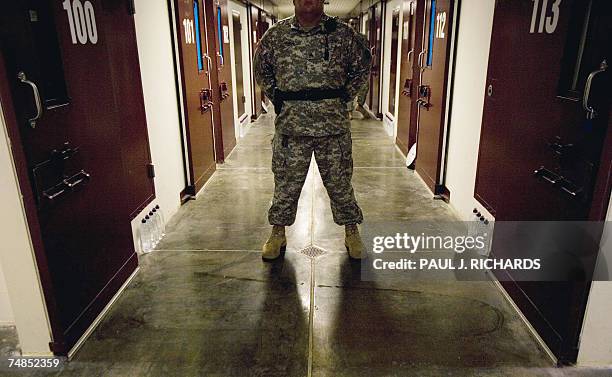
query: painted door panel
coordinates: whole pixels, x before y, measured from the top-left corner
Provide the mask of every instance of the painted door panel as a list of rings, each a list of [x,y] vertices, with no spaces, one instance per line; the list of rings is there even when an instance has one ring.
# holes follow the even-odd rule
[[[137,266],[137,259],[134,251],[130,221],[134,214],[154,197],[153,182],[147,175],[147,168],[150,163],[144,109],[132,15],[126,2],[112,1],[30,1],[4,3],[0,26],[0,39],[7,84],[1,92],[3,106],[14,106],[15,117],[7,120],[11,138],[22,142],[12,147],[22,149],[28,176],[25,182],[20,178],[28,208],[37,208],[28,214],[29,222],[34,218],[33,240],[38,233],[42,241],[36,253],[54,338],[51,348],[55,354],[66,354],[81,336]],[[28,121],[36,113],[34,84],[40,89],[42,114],[35,122]],[[140,187],[131,188],[136,181]]]
[[[396,84],[397,80],[397,66],[398,52],[400,40],[400,16],[401,8],[392,10],[390,19],[391,25],[391,30],[390,61],[390,68],[388,92],[388,105],[387,112],[395,119],[396,90],[397,88]]]
[[[249,9],[251,20],[251,47],[250,51],[251,63],[253,58],[256,45],[261,37],[261,27],[260,10],[252,5],[249,5]],[[256,83],[254,74],[251,71],[251,86],[254,90],[253,101],[253,112],[252,119],[256,119],[260,115],[262,111],[261,105],[262,101],[262,91],[258,84]]]
[[[244,78],[242,52],[243,45],[242,42],[242,30],[243,26],[241,20],[240,13],[236,11],[232,11],[232,22],[233,34],[234,52],[236,81],[235,84],[235,93],[236,97],[238,119],[242,119],[242,118],[246,111],[245,107],[246,103]],[[243,47],[247,49],[247,46]]]
[[[179,48],[179,60],[181,67],[183,99],[183,107],[185,115],[185,124],[189,164],[189,171],[191,184],[187,191],[191,195],[195,195],[203,186],[216,168],[214,153],[212,103],[214,96],[210,78],[212,65],[206,57],[211,55],[208,49],[207,36],[203,31],[205,14],[198,0],[175,0],[176,20]]]
[[[453,11],[453,0],[425,0],[425,7],[423,47],[417,58],[421,68],[421,83],[417,90],[419,108],[418,125],[418,134],[416,170],[433,193],[438,194],[439,189],[442,161],[444,157],[442,151],[444,131],[446,119],[446,103],[450,54]]]
[[[381,97],[380,88],[382,57],[382,46],[383,15],[383,3],[379,3],[370,8],[369,24],[370,26],[370,47],[373,57],[370,78],[370,87],[367,104],[370,110],[375,115],[380,118],[382,117],[380,106],[380,99]]]
[[[594,76],[589,103],[597,108],[598,116],[587,121],[582,102],[587,76],[598,69],[603,60],[611,58],[612,6],[608,1],[525,1],[496,2],[476,182],[475,197],[500,220],[542,221],[579,220],[602,220],[601,211],[592,210],[609,199],[609,160],[601,160],[602,151],[610,149],[603,142],[609,133],[610,75],[605,73]],[[590,282],[516,282],[511,273],[506,273],[504,286],[561,362],[572,362],[576,359],[579,334]],[[597,255],[596,247],[584,247],[584,270],[592,269]],[[514,257],[512,249],[494,238],[493,253],[499,257]]]
[[[234,113],[232,99],[234,92],[234,86],[232,81],[230,45],[228,13],[228,0],[222,0],[215,4],[210,6],[214,9],[215,40],[217,60],[216,58],[218,83],[216,96],[217,95],[219,99],[219,105],[215,109],[215,129],[217,132],[216,142],[217,150],[217,162],[223,162],[226,156],[232,151],[236,144],[236,139],[234,121]]]
[[[416,56],[421,51],[416,48],[417,36],[417,0],[404,0],[403,5],[403,25],[401,54],[400,77],[400,93],[398,111],[396,143],[403,153],[407,154],[410,146],[416,141],[416,120],[412,121],[416,116],[417,107],[415,104],[416,98],[416,89],[419,84],[419,74],[418,67],[415,67]]]

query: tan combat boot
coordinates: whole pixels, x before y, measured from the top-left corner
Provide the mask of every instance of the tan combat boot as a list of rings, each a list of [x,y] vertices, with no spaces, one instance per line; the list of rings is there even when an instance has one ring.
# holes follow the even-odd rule
[[[280,257],[285,252],[286,246],[286,240],[284,226],[280,226],[274,225],[270,236],[262,248],[262,259],[265,261],[272,261]]]
[[[351,224],[345,226],[345,245],[348,252],[350,258],[355,259],[365,259],[366,255],[365,247],[360,236],[357,225],[355,224]]]

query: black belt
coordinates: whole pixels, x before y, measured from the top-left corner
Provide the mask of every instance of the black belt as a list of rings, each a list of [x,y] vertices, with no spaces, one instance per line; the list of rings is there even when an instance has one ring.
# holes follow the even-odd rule
[[[339,98],[346,99],[348,96],[347,90],[343,88],[333,89],[310,89],[295,91],[283,91],[275,88],[274,95],[274,100],[277,101],[304,100],[319,100],[326,99]]]

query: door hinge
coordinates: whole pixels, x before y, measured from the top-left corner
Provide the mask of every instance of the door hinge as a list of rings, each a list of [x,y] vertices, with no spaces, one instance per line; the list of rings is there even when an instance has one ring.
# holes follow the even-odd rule
[[[53,354],[56,355],[63,355],[67,354],[66,344],[63,342],[50,341],[52,342],[49,342],[49,347]]]
[[[147,163],[147,169],[149,178],[154,178],[155,176],[155,170],[154,165],[153,163],[149,163],[148,165]]]
[[[135,0],[128,0],[128,10],[130,15],[135,15],[136,11],[135,6]]]

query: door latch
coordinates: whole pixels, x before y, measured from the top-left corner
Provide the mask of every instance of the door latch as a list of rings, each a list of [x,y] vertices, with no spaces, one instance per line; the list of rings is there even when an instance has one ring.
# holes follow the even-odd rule
[[[418,88],[418,97],[417,104],[421,105],[422,106],[427,110],[428,110],[433,106],[430,101],[431,99],[431,87],[427,85],[420,85]]]
[[[226,98],[230,96],[228,86],[229,85],[225,82],[221,82],[219,86],[220,91],[220,95],[221,101],[225,100]]]
[[[406,79],[401,93],[402,95],[410,97],[412,94],[412,90],[413,80],[411,79]]]
[[[211,89],[206,88],[201,90],[199,94],[200,102],[200,109],[202,114],[203,114],[211,109],[213,104],[212,100],[212,96],[213,94]]]

